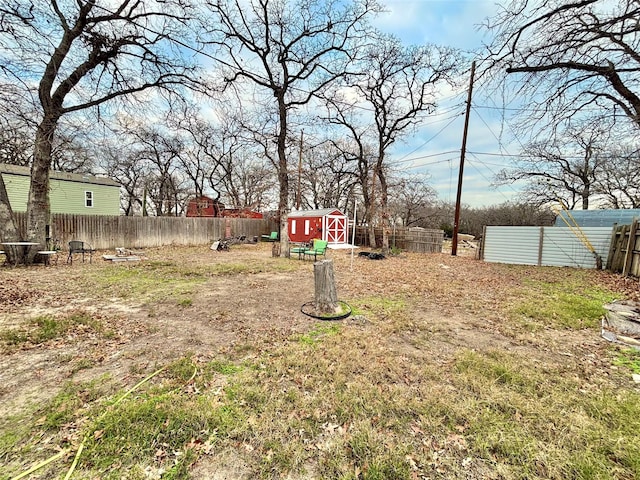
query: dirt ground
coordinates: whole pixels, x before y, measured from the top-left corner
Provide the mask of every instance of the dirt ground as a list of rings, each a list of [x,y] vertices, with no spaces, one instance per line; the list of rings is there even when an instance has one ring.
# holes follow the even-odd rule
[[[113,334],[107,338],[87,329],[78,328],[59,338],[37,345],[27,343],[19,346],[0,344],[0,408],[2,416],[18,413],[27,404],[41,402],[55,395],[66,381],[86,381],[108,374],[124,386],[136,383],[142,373],[190,353],[197,359],[205,361],[223,356],[257,355],[297,333],[309,331],[316,322],[299,312],[303,303],[313,299],[313,262],[294,259],[272,259],[270,244],[233,246],[229,252],[213,252],[207,247],[171,247],[148,250],[141,264],[112,264],[101,259],[100,252],[92,262],[67,264],[62,255],[55,266],[0,267],[0,329],[4,331],[25,325],[29,318],[73,312],[88,312]],[[351,250],[332,250],[327,255],[334,260],[339,299],[347,300],[403,297],[408,300],[408,307],[415,322],[432,325],[429,348],[414,343],[410,331],[388,339],[389,349],[412,359],[427,355],[447,361],[460,348],[485,350],[497,348],[522,352],[545,361],[548,357],[590,358],[595,369],[599,361],[594,352],[605,349],[607,345],[594,330],[577,331],[565,336],[543,331],[532,333],[508,331],[501,322],[509,290],[522,282],[523,270],[488,264],[473,259],[473,253],[463,249],[456,258],[447,253],[426,255],[406,254],[377,261],[351,256]],[[173,262],[182,267],[226,264],[230,266],[250,261],[283,262],[284,269],[212,276],[190,293],[188,304],[182,304],[172,297],[149,300],[131,296],[123,299],[114,283],[112,297],[108,290],[95,290],[85,277],[96,278],[118,269],[135,269],[149,262]],[[637,295],[637,282],[628,282],[605,273],[593,272],[603,282],[631,296]],[[376,326],[364,318],[345,319],[344,324],[363,329],[364,335],[376,335]]]

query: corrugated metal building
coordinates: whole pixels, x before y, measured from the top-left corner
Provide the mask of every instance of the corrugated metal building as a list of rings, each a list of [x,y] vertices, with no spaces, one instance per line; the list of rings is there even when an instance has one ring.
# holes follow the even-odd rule
[[[591,244],[601,259],[606,260],[610,249],[612,227],[588,227],[577,230],[566,227],[542,227],[486,226],[482,250],[482,258],[488,262],[545,266],[566,266],[584,268],[596,268],[596,258],[586,245],[587,241]],[[583,233],[586,239],[579,238]]]

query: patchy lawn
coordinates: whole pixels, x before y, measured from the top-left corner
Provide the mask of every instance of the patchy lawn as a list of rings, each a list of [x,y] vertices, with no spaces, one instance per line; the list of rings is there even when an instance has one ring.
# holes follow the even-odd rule
[[[25,268],[0,268],[0,464],[0,478],[82,478],[311,479],[485,479],[630,479],[640,477],[640,389],[630,377],[640,366],[637,353],[608,344],[598,336],[603,304],[615,298],[638,298],[638,283],[602,272],[487,264],[463,256],[405,254],[379,261],[351,257],[347,251],[329,251],[335,267],[339,298],[351,304],[355,314],[342,322],[318,322],[301,314],[300,306],[313,298],[313,262],[270,257],[270,244],[235,246],[228,252],[213,252],[206,247],[148,249],[148,260],[135,264],[89,263]]]

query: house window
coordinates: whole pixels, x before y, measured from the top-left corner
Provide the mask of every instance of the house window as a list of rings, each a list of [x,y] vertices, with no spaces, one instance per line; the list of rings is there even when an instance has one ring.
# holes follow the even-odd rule
[[[91,191],[85,191],[85,206],[89,208],[91,208],[94,206],[93,203],[93,192]]]
[[[295,235],[296,233],[296,220],[292,220],[291,227],[291,234]]]
[[[310,222],[309,220],[305,220],[305,236],[308,236],[310,231]]]

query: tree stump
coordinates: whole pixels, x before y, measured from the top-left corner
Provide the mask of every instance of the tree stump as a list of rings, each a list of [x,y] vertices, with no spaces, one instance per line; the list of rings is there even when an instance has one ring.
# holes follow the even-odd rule
[[[323,314],[334,314],[340,311],[335,283],[333,264],[333,260],[328,259],[314,263],[315,299],[315,305],[316,312]]]

